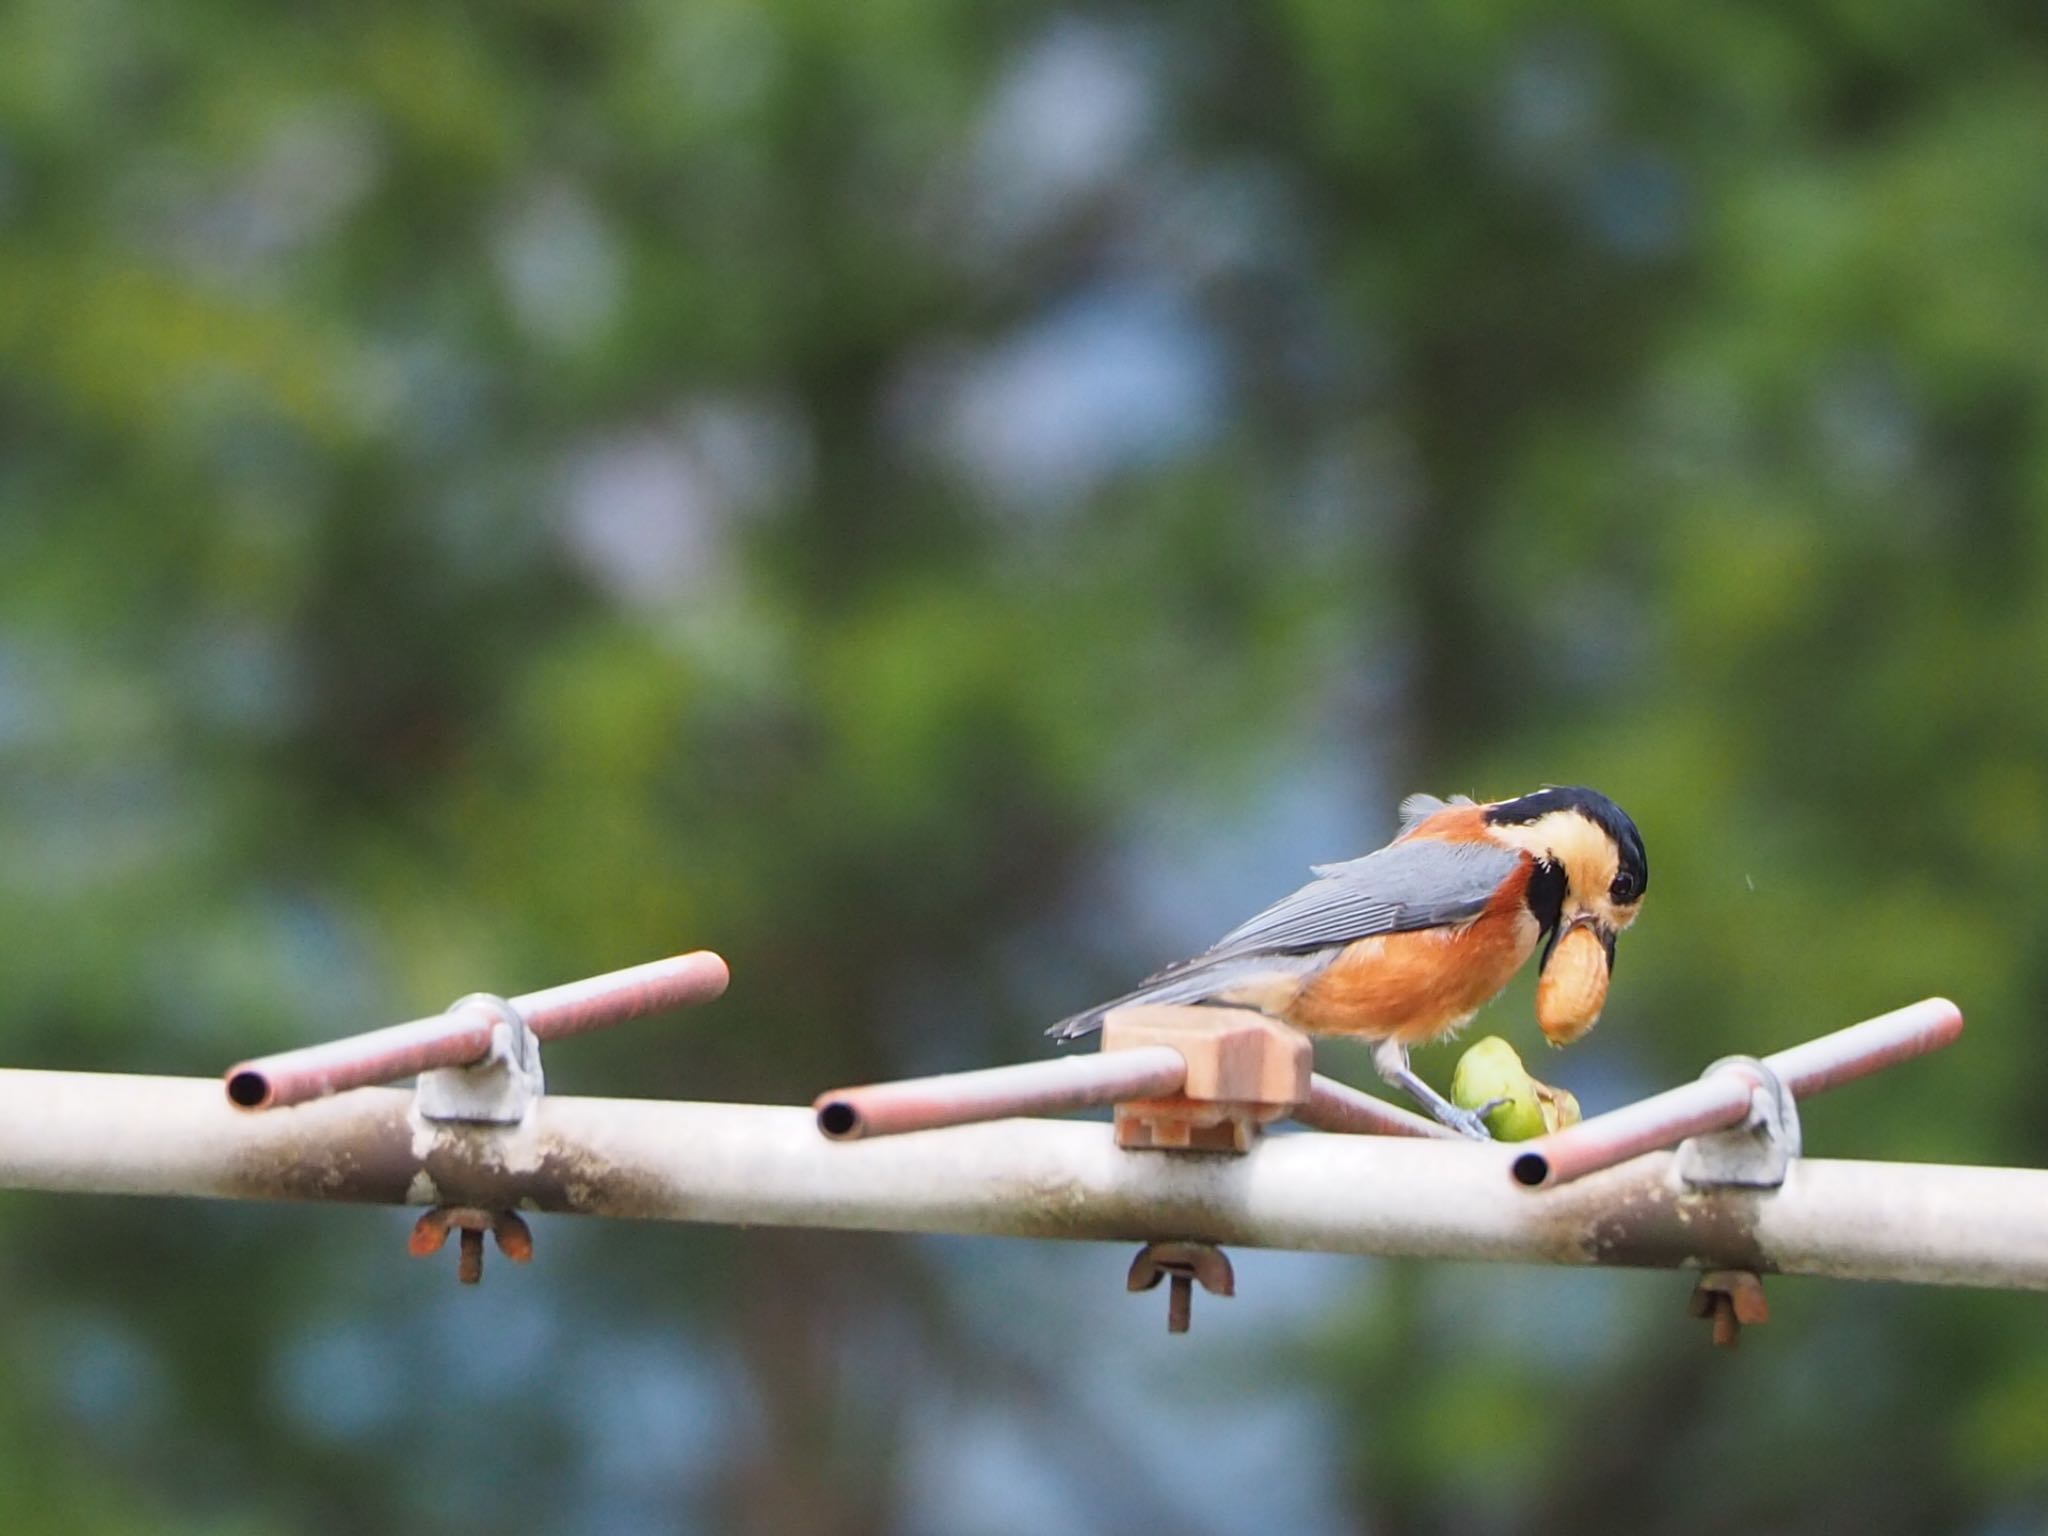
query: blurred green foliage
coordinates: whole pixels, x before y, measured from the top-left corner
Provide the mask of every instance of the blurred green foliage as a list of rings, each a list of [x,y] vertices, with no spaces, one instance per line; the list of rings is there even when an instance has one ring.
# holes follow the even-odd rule
[[[728,953],[738,979],[715,1011],[579,1042],[549,1060],[557,1090],[801,1100],[829,1082],[1030,1055],[1039,1025],[1202,943],[1317,861],[1375,846],[1401,793],[1597,784],[1643,825],[1655,875],[1600,1032],[1541,1070],[1597,1110],[1630,1093],[1937,991],[1965,1004],[1966,1045],[1811,1108],[1808,1145],[1826,1154],[2038,1163],[2048,824],[2048,351],[2047,28],[2026,6],[1364,5],[1308,0],[1239,8],[514,3],[487,10],[14,0],[0,63],[0,1052],[8,1065],[208,1073],[246,1052],[407,1016],[478,986],[517,990],[704,943]],[[812,1236],[542,1226],[540,1266],[464,1297],[403,1260],[396,1216],[15,1198],[0,1203],[0,1528],[28,1531],[661,1530],[1238,1529],[1284,1505],[1298,1531],[2027,1530],[2043,1518],[2048,1355],[2037,1307],[2013,1298],[1782,1284],[1776,1323],[1731,1360],[1684,1331],[1677,1280],[1316,1262],[1299,1305],[1215,1307],[1172,1357],[1113,1299],[1119,1255]],[[1486,1020],[1533,1047],[1526,980]]]

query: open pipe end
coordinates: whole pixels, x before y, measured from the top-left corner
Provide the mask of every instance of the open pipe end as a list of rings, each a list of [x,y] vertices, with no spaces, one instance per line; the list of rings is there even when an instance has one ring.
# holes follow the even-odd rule
[[[238,1068],[229,1073],[226,1080],[226,1094],[231,1103],[244,1110],[256,1110],[269,1106],[274,1098],[272,1085],[268,1077],[260,1071],[247,1068]]]
[[[865,1127],[858,1109],[848,1099],[828,1098],[818,1104],[816,1110],[817,1124],[821,1133],[829,1139],[844,1141],[858,1139],[863,1135]]]
[[[1549,1159],[1542,1152],[1526,1151],[1516,1155],[1511,1164],[1511,1173],[1516,1183],[1527,1188],[1539,1188],[1547,1182],[1551,1171]]]

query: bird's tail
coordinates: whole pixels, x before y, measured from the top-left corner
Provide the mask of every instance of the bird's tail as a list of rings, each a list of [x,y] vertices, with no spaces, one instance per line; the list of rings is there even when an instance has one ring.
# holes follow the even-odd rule
[[[1211,1002],[1257,975],[1270,975],[1276,971],[1303,971],[1314,962],[1307,957],[1258,955],[1211,962],[1182,962],[1127,993],[1060,1020],[1045,1031],[1050,1038],[1065,1042],[1097,1032],[1108,1013],[1124,1006],[1139,1004],[1185,1004]]]

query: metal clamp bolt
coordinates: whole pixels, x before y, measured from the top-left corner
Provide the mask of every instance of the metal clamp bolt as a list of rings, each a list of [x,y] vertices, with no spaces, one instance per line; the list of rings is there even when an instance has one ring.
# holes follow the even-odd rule
[[[1703,1273],[1689,1299],[1692,1316],[1712,1320],[1714,1345],[1728,1349],[1738,1347],[1742,1325],[1761,1325],[1769,1320],[1769,1309],[1761,1277],[1751,1271],[1723,1270]]]
[[[1163,1241],[1145,1244],[1133,1260],[1127,1278],[1127,1290],[1134,1293],[1156,1288],[1162,1280],[1169,1280],[1168,1331],[1175,1334],[1186,1333],[1190,1327],[1192,1287],[1197,1280],[1211,1294],[1227,1297],[1234,1295],[1234,1274],[1227,1256],[1211,1243],[1192,1241]]]
[[[520,1217],[510,1212],[491,1212],[472,1207],[441,1206],[428,1211],[417,1220],[409,1241],[409,1252],[416,1257],[430,1256],[444,1248],[450,1229],[460,1231],[457,1279],[464,1285],[478,1285],[482,1276],[484,1232],[491,1231],[502,1254],[517,1263],[531,1262],[534,1250],[530,1229]]]
[[[458,1000],[447,1011],[452,1014],[469,1007],[487,1010],[494,1016],[490,1050],[482,1059],[464,1066],[438,1068],[421,1073],[415,1098],[421,1117],[432,1122],[506,1125],[521,1123],[534,1101],[545,1091],[538,1039],[512,1002],[492,994],[475,993]]]
[[[1743,1121],[1724,1130],[1696,1136],[1680,1144],[1676,1167],[1681,1178],[1691,1186],[1775,1189],[1783,1185],[1792,1160],[1801,1154],[1801,1133],[1796,1100],[1783,1081],[1767,1064],[1751,1056],[1730,1056],[1711,1064],[1703,1078],[1725,1070],[1745,1074],[1752,1082],[1750,1112]]]

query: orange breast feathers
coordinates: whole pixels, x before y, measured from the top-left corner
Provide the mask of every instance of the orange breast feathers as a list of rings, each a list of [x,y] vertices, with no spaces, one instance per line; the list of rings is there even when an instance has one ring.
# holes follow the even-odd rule
[[[1375,936],[1352,943],[1302,988],[1283,1013],[1287,1021],[1309,1032],[1353,1035],[1376,1041],[1394,1037],[1405,1045],[1422,1043],[1455,1031],[1503,989],[1533,952],[1540,933],[1524,899],[1533,861],[1526,857],[1476,918],[1462,925]],[[1460,807],[1434,817],[1413,835],[1439,835],[1433,825],[1469,809]],[[1459,825],[1447,840],[1472,840]]]

